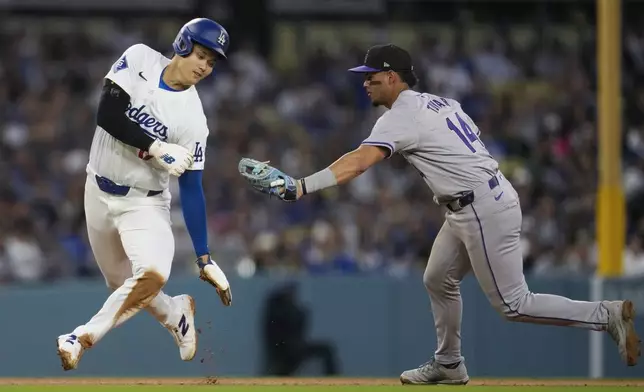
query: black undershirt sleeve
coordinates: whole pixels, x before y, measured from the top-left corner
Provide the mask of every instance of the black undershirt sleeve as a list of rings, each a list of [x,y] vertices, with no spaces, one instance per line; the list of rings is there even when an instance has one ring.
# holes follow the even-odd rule
[[[97,124],[112,136],[123,143],[137,148],[144,151],[148,151],[148,149],[155,139],[146,134],[142,128],[136,123],[130,120],[125,114],[127,107],[130,102],[130,95],[117,84],[109,79],[105,80],[97,111]]]

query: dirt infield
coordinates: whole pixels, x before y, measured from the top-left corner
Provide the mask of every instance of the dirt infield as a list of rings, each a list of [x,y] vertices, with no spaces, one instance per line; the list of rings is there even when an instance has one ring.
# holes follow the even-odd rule
[[[398,379],[368,378],[229,378],[225,377],[219,378],[209,378],[12,378],[0,379],[0,385],[236,385],[259,386],[292,385],[307,386],[305,385],[328,386],[352,385],[361,386],[389,386],[400,385]],[[644,387],[644,380],[592,380],[540,379],[472,379],[468,385],[495,386],[591,386]]]

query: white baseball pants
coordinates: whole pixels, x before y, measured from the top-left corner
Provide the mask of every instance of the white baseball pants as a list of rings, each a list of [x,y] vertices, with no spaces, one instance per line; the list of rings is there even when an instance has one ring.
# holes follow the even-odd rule
[[[169,277],[174,253],[174,238],[171,230],[170,209],[170,194],[168,189],[159,195],[148,197],[143,190],[131,189],[126,196],[111,195],[100,190],[93,175],[89,174],[86,181],[84,202],[89,240],[95,259],[106,281],[107,286],[114,290],[97,314],[92,317],[87,323],[76,328],[73,333],[77,335],[83,346],[87,348],[98,342],[111,329],[118,326],[144,308],[165,326],[176,325],[181,315],[180,310],[174,303],[172,298],[161,291]]]

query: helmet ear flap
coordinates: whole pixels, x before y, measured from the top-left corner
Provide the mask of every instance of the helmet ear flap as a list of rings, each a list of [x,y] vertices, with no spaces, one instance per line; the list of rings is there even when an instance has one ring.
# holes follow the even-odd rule
[[[182,57],[185,57],[191,53],[192,49],[192,43],[186,33],[185,35],[182,29],[177,36],[173,44],[173,47],[176,54]]]

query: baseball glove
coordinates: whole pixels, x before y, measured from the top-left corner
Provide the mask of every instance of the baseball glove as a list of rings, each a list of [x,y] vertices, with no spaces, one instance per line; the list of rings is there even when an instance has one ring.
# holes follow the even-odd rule
[[[297,188],[295,179],[287,175],[278,169],[269,165],[268,162],[262,162],[249,158],[242,158],[237,166],[240,173],[250,184],[254,189],[270,196],[274,195],[285,201],[293,201],[297,200]]]

